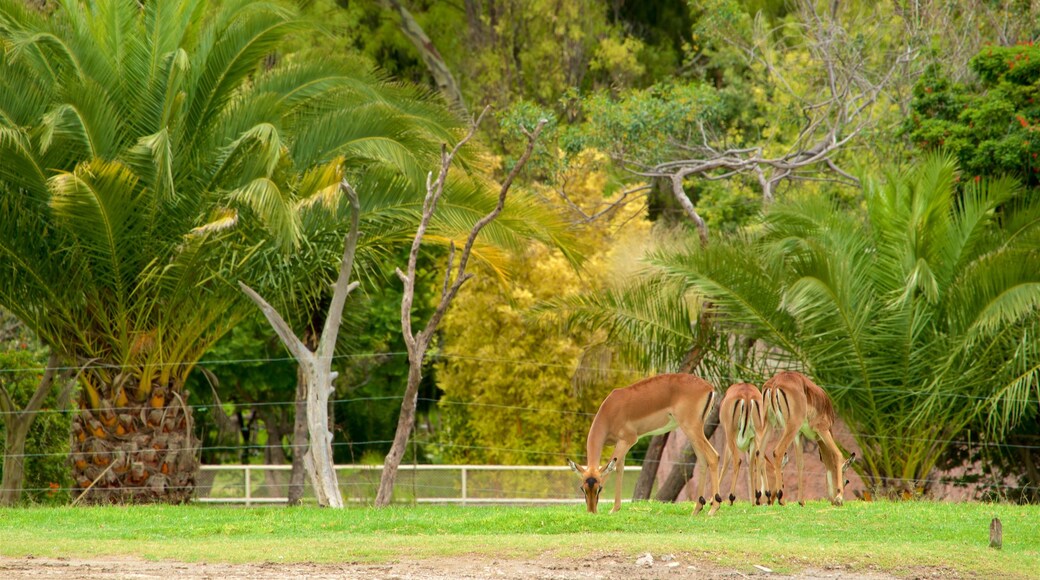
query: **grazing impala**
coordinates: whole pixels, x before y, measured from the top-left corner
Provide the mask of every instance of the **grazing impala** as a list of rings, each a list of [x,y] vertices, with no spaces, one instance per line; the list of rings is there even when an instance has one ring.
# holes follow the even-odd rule
[[[725,445],[722,455],[720,478],[724,475],[729,461],[732,466],[731,488],[728,496],[731,506],[736,498],[734,492],[743,452],[748,454],[748,494],[757,506],[766,490],[765,463],[761,453],[766,429],[762,394],[756,386],[748,383],[736,383],[728,388],[720,404],[719,420],[725,434]]]
[[[664,374],[642,380],[627,387],[613,390],[604,400],[592,423],[587,440],[587,453],[588,467],[583,468],[568,459],[568,463],[582,478],[581,490],[584,494],[588,511],[595,514],[606,475],[616,469],[616,488],[613,512],[620,510],[625,455],[641,436],[662,434],[680,427],[692,443],[699,463],[707,470],[702,472],[700,494],[693,511],[694,516],[701,511],[706,502],[704,495],[705,474],[710,475],[712,486],[712,505],[708,515],[713,515],[722,503],[719,494],[718,454],[704,435],[704,424],[716,397],[713,387],[703,379],[687,374]],[[604,468],[599,468],[604,445],[615,443],[612,459]]]
[[[803,374],[796,372],[780,372],[763,384],[763,395],[769,427],[782,433],[771,455],[767,457],[772,473],[769,490],[765,493],[770,504],[775,500],[783,505],[783,479],[782,475],[783,459],[791,443],[795,441],[795,456],[798,474],[798,496],[804,496],[804,482],[802,452],[800,434],[819,442],[820,457],[827,469],[828,490],[833,504],[839,505],[843,504],[844,471],[855,458],[854,452],[844,464],[841,453],[832,436],[831,429],[836,417],[831,401],[824,391]]]

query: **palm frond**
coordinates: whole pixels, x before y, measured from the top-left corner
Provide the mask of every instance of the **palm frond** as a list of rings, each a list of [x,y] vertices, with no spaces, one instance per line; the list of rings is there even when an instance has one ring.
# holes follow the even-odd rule
[[[565,331],[576,329],[606,332],[607,342],[625,362],[647,372],[673,371],[695,342],[693,327],[699,308],[695,298],[689,295],[683,285],[675,280],[662,277],[643,277],[605,290],[550,300],[534,309],[532,315],[542,323],[556,325]]]

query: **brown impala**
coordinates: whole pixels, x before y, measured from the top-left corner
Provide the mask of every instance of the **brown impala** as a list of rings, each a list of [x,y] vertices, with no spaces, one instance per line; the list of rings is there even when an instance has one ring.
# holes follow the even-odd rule
[[[588,467],[583,468],[568,459],[568,463],[582,478],[581,490],[584,494],[588,511],[595,514],[606,475],[617,469],[614,512],[620,510],[625,455],[640,437],[666,433],[678,427],[686,434],[694,448],[698,461],[710,476],[712,485],[710,515],[714,514],[720,505],[718,464],[719,456],[704,434],[704,423],[716,398],[714,388],[703,379],[687,374],[664,374],[642,380],[627,387],[613,390],[604,400],[592,423],[587,440],[587,453]],[[705,506],[704,488],[707,478],[702,474],[698,501],[693,510],[694,516]],[[611,461],[604,467],[599,468],[604,445],[615,443]]]
[[[818,440],[821,459],[826,467],[829,494],[833,505],[843,504],[844,471],[855,459],[854,453],[843,464],[842,455],[832,436],[831,429],[836,417],[831,400],[822,389],[801,373],[785,371],[776,374],[763,385],[763,394],[769,427],[782,433],[771,455],[766,458],[770,463],[771,477],[769,490],[765,493],[770,504],[775,500],[783,506],[783,459],[791,443],[795,443],[795,456],[799,480],[798,495],[804,497],[804,481],[802,451],[799,435],[803,434],[813,440]]]
[[[762,394],[755,385],[747,383],[736,383],[728,388],[720,404],[720,424],[723,428],[725,439],[720,472],[721,479],[730,461],[732,466],[731,488],[728,496],[731,506],[735,499],[734,491],[743,453],[748,454],[748,492],[756,505],[760,503],[762,495],[766,490],[765,459],[762,455],[766,427]]]

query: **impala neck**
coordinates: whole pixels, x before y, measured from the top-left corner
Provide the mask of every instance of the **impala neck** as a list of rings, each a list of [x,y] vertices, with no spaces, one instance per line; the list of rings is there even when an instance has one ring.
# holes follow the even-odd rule
[[[588,467],[601,467],[602,453],[607,437],[607,430],[601,421],[598,413],[593,422],[588,433],[587,444],[587,453],[586,457]]]

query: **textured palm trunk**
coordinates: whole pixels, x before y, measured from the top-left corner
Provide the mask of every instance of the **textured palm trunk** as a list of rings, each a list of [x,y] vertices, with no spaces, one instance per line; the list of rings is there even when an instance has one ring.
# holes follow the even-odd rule
[[[86,392],[81,395],[80,412],[73,417],[71,453],[76,501],[93,504],[128,503],[184,503],[190,499],[195,490],[198,462],[196,454],[198,442],[194,435],[191,409],[187,406],[178,384],[153,385],[151,393],[143,402],[130,400],[122,393],[137,391],[134,379],[130,378],[119,385],[103,384],[99,391],[97,408],[91,408]]]

